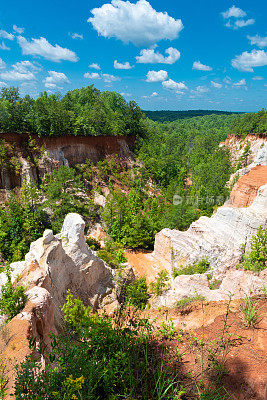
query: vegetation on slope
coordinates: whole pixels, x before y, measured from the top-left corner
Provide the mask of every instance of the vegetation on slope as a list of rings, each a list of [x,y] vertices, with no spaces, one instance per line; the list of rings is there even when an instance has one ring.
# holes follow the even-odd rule
[[[231,132],[239,137],[244,138],[249,134],[262,135],[267,135],[267,110],[263,109],[255,113],[250,113],[238,116],[233,122],[231,126]]]

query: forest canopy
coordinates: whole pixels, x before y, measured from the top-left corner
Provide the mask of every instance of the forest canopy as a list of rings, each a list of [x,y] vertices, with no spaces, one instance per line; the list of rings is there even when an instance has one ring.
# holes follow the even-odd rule
[[[250,134],[262,135],[267,133],[267,110],[263,109],[255,113],[249,113],[242,115],[237,116],[230,128],[231,132],[239,137],[244,137]]]
[[[109,91],[101,92],[92,85],[84,88],[69,91],[62,97],[60,93],[50,94],[43,92],[35,99],[27,95],[24,98],[20,97],[18,88],[13,87],[7,88],[2,88],[0,92],[0,132],[13,132],[20,133],[24,132],[38,134],[38,136],[80,135],[87,136],[110,135],[114,136],[125,135],[138,135],[142,134],[143,128],[141,120],[143,116],[142,112],[138,105],[133,101],[127,102],[121,94]]]

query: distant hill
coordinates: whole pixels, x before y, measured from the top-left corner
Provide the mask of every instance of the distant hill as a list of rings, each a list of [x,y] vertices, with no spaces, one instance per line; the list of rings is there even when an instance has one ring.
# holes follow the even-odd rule
[[[155,111],[147,111],[143,110],[143,113],[149,118],[155,121],[161,122],[170,121],[174,121],[178,119],[182,119],[194,117],[199,116],[212,115],[210,114],[222,115],[239,114],[242,112],[230,112],[226,111],[210,110],[198,110],[176,111],[167,110]]]

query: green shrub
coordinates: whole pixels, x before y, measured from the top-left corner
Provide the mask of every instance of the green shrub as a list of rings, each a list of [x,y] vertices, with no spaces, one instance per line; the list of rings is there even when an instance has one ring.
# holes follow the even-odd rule
[[[155,281],[150,284],[151,292],[157,296],[161,295],[162,293],[168,289],[169,285],[168,280],[169,282],[169,277],[167,271],[165,270],[163,270],[158,273],[156,278]]]
[[[126,301],[127,301],[129,305],[135,306],[136,308],[143,309],[146,307],[147,302],[149,298],[149,295],[147,291],[148,289],[145,277],[141,277],[141,278],[135,280],[132,284],[128,285],[127,289],[126,290]]]
[[[7,317],[7,321],[9,321],[19,313],[21,312],[25,305],[27,298],[25,294],[25,288],[22,286],[16,286],[11,280],[11,271],[9,267],[6,267],[7,283],[1,287],[0,310],[0,315],[4,315]]]
[[[67,326],[65,334],[52,336],[51,349],[46,355],[52,364],[48,364],[43,368],[38,362],[29,357],[18,367],[16,375],[15,390],[16,400],[70,399],[99,400],[139,399],[146,400],[173,400],[180,389],[177,379],[178,369],[170,368],[164,351],[153,338],[153,328],[147,319],[130,319],[122,326],[114,324],[109,317],[92,313],[90,307],[85,307],[82,302],[69,294],[63,309]],[[41,353],[45,352],[45,346],[41,346]],[[34,348],[38,348],[36,341],[33,341]],[[122,315],[122,321],[125,322],[126,315]]]
[[[200,261],[200,262],[189,265],[181,269],[175,269],[173,272],[173,276],[174,278],[181,275],[186,275],[201,274],[206,272],[210,267],[210,266],[209,262],[205,259],[204,259]]]
[[[263,230],[261,226],[258,230],[256,235],[252,237],[250,241],[251,249],[249,253],[242,256],[242,265],[246,270],[250,270],[256,272],[262,271],[266,268],[267,254],[267,229]]]
[[[111,239],[106,239],[105,242],[105,247],[99,250],[98,250],[97,254],[99,258],[100,258],[107,263],[110,267],[114,269],[121,268],[122,265],[127,262],[127,260],[124,254],[124,250],[123,246],[119,243],[115,242]]]
[[[176,306],[178,309],[182,309],[186,307],[190,304],[197,301],[205,301],[205,297],[196,293],[195,295],[190,297],[191,296],[186,296],[182,299],[176,302]]]
[[[86,242],[89,247],[94,251],[100,250],[101,246],[101,245],[99,241],[91,237],[87,237]]]

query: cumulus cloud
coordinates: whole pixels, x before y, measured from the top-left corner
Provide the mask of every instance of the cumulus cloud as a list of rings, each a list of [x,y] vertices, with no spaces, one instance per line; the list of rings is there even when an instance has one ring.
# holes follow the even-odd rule
[[[264,80],[264,78],[260,76],[256,76],[251,79],[255,80]]]
[[[116,59],[114,62],[114,68],[117,69],[122,69],[127,70],[133,68],[133,66],[131,66],[129,62],[119,63]]]
[[[263,66],[267,65],[267,53],[263,50],[255,50],[255,49],[250,52],[244,52],[240,55],[236,56],[232,61],[231,63],[233,67],[241,71],[252,72],[254,72],[253,68],[256,67]]]
[[[0,49],[3,50],[10,50],[10,48],[5,45],[4,41],[2,41],[2,43],[0,45]]]
[[[35,39],[33,38],[31,42],[20,35],[17,39],[20,46],[22,50],[22,54],[30,55],[34,55],[44,57],[44,58],[55,62],[59,62],[63,60],[69,60],[67,61],[77,62],[78,58],[76,54],[72,51],[66,48],[63,48],[56,44],[55,46],[51,45],[43,36],[39,39]]]
[[[182,82],[176,82],[171,79],[170,79],[163,82],[162,83],[163,88],[176,91],[178,93],[182,93],[182,90],[184,90],[188,89],[186,85]]]
[[[0,81],[0,87],[4,87],[9,86],[4,82]]]
[[[6,64],[0,57],[0,69],[1,69],[5,68]]]
[[[166,48],[165,53],[169,55],[167,56],[166,57],[158,52],[155,52],[155,49],[144,49],[140,51],[140,55],[136,57],[137,63],[155,63],[172,64],[176,62],[180,57],[180,52],[176,49],[172,47],[171,47],[167,49]]]
[[[13,25],[13,31],[19,34],[22,34],[24,32],[24,28],[16,26],[17,25]]]
[[[193,64],[192,70],[193,69],[205,71],[211,71],[212,69],[212,67],[202,64],[200,61],[195,61]]]
[[[9,40],[13,40],[15,36],[12,34],[5,31],[1,29],[0,32],[0,38],[6,39]]]
[[[171,17],[165,12],[158,12],[152,7],[148,1],[144,0],[138,0],[135,4],[129,1],[113,0],[109,3],[105,4],[98,8],[91,10],[93,17],[89,18],[88,20],[99,34],[107,38],[113,37],[120,40],[125,43],[132,43],[137,46],[148,45],[152,45],[164,39],[172,40],[177,38],[179,33],[184,28],[181,19],[175,19]]]
[[[246,86],[246,80],[245,79],[241,79],[241,80],[232,84],[235,86]]]
[[[101,69],[99,65],[100,64],[94,63],[93,63],[89,65],[89,68],[94,68],[92,69],[100,70]]]
[[[82,41],[83,37],[83,34],[73,33],[69,33],[69,36],[73,39],[81,39]]]
[[[254,24],[256,20],[252,19],[246,19],[248,20],[241,19],[247,15],[247,13],[238,7],[232,6],[227,11],[223,12],[222,13],[223,18],[227,20],[225,26],[229,28],[236,29],[250,25]]]
[[[9,81],[28,81],[35,80],[36,78],[35,73],[41,69],[34,64],[28,61],[22,61],[14,64],[13,64],[11,69],[0,73],[0,78]]]
[[[223,12],[222,11],[223,18],[227,19],[232,17],[237,18],[241,18],[245,16],[246,16],[246,12],[239,8],[233,5],[233,6],[228,9],[227,11]]]
[[[153,92],[151,95],[151,97],[157,97],[158,95],[158,93],[157,92]]]
[[[94,73],[85,73],[84,76],[85,78],[90,79],[101,79],[101,77],[99,73],[92,72]]]
[[[153,71],[148,71],[148,72],[146,76],[147,79],[145,80],[148,82],[160,82],[164,81],[168,79],[168,75],[167,71],[163,70],[155,71],[151,70]]]
[[[45,85],[45,87],[50,89],[57,88],[58,86],[58,84],[70,83],[69,79],[67,77],[64,73],[60,72],[52,71],[48,71],[49,76],[46,77],[43,81]]]
[[[259,36],[260,35],[250,36],[248,35],[247,37],[250,41],[251,45],[256,45],[261,48],[263,48],[267,46],[267,36],[263,37]]]
[[[222,84],[215,82],[216,81],[211,81],[211,85],[214,87],[219,89],[222,88]]]

